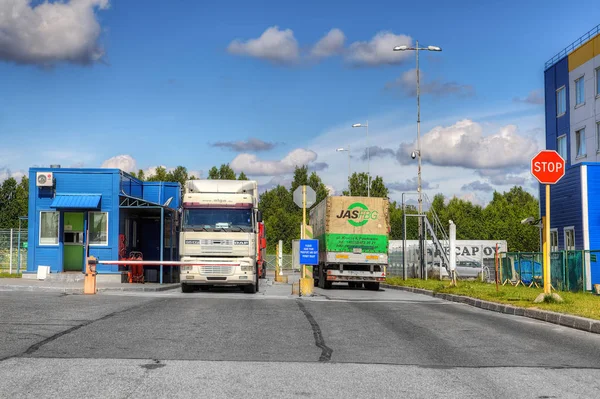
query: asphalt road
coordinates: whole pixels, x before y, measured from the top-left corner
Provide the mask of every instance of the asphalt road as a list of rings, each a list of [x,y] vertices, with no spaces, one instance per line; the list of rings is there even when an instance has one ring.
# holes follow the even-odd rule
[[[316,291],[317,296],[299,299],[290,295],[292,287],[279,285],[267,286],[263,280],[262,291],[254,296],[231,290],[185,294],[175,291],[155,293],[110,293],[91,296],[20,292],[0,292],[0,397],[100,397],[253,397],[294,398],[298,397],[549,398],[596,398],[600,389],[600,336],[530,319],[487,311],[422,295],[390,290],[375,292],[342,288]]]

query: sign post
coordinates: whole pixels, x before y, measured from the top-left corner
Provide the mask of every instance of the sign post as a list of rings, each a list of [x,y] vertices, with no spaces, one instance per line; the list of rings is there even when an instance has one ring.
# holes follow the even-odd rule
[[[301,243],[306,237],[307,226],[306,223],[306,208],[312,206],[316,201],[316,193],[310,186],[302,185],[297,188],[293,193],[293,198],[296,205],[302,208],[303,212],[303,220],[301,228]],[[302,255],[300,255],[301,275],[300,287],[299,291],[300,295],[312,293],[313,281],[312,277],[307,279],[306,274],[306,264],[302,262]],[[299,250],[302,251],[302,246]]]
[[[543,278],[544,292],[537,297],[535,302],[542,302],[547,295],[551,295],[551,283],[550,260],[551,247],[550,238],[550,186],[557,183],[565,174],[565,161],[555,150],[543,150],[531,159],[531,173],[541,184],[545,184],[545,215],[543,225]],[[557,300],[562,300],[557,294],[552,294]]]

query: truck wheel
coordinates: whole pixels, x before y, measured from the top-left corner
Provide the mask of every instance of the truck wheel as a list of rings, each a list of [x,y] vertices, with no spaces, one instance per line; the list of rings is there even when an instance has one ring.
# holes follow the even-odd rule
[[[364,283],[366,289],[369,290],[375,291],[379,291],[380,285],[380,283],[379,282],[375,282],[373,283]]]
[[[183,293],[191,293],[193,291],[193,287],[191,285],[183,283],[181,283],[181,289]]]
[[[259,285],[258,270],[258,266],[255,271],[256,271],[255,276],[255,280],[253,284],[249,285],[245,285],[243,288],[245,293],[253,294],[259,291]]]

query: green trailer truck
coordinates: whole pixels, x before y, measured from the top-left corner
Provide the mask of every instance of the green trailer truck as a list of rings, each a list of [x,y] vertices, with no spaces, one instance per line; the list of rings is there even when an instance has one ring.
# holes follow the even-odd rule
[[[347,283],[352,288],[362,288],[363,284],[366,289],[378,291],[380,282],[385,281],[386,269],[388,262],[388,251],[390,227],[389,214],[389,200],[384,198],[339,196],[332,196],[326,198],[310,211],[310,225],[312,226],[314,238],[319,240],[319,265],[314,267],[313,272],[315,286],[327,289],[331,288],[333,283]]]

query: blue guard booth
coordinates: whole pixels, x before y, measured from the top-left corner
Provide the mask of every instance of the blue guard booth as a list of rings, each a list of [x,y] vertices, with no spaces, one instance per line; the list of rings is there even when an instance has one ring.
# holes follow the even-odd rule
[[[104,169],[58,168],[30,168],[29,173],[29,245],[27,273],[37,273],[38,266],[49,266],[51,273],[81,272],[85,271],[85,243],[89,243],[89,254],[101,260],[112,260],[127,259],[132,252],[140,253],[144,260],[177,260],[176,226],[178,221],[181,196],[181,184],[170,182],[142,182],[120,169]],[[157,266],[144,268],[144,281],[149,282],[176,282],[179,275],[177,268]],[[116,265],[98,265],[99,278],[112,278],[116,281],[122,281],[121,273],[124,268]]]

